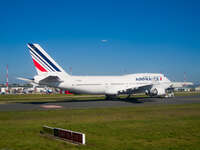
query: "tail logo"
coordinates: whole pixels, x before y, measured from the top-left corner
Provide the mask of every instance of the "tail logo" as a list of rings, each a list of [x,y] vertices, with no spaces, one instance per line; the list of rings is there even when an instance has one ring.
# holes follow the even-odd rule
[[[59,68],[50,60],[51,59],[47,57],[49,56],[45,56],[45,54],[38,49],[34,44],[28,44],[30,51],[35,67],[42,72],[61,72]]]
[[[34,64],[36,68],[40,70],[42,72],[47,72],[47,70],[41,66],[38,62],[33,59]]]

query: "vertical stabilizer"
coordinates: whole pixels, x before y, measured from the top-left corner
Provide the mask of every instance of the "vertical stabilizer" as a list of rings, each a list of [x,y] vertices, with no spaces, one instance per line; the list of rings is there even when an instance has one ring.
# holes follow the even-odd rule
[[[31,56],[33,60],[33,62],[37,71],[38,75],[40,75],[44,73],[63,73],[69,76],[53,59],[46,53],[44,49],[41,48],[39,44],[34,44],[31,43],[27,44],[27,45],[30,51]]]

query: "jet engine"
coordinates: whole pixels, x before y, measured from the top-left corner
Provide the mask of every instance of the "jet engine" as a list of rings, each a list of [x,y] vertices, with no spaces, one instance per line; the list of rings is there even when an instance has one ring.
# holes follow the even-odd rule
[[[165,88],[159,87],[153,87],[150,89],[145,91],[145,94],[152,97],[155,96],[165,96],[166,94]]]

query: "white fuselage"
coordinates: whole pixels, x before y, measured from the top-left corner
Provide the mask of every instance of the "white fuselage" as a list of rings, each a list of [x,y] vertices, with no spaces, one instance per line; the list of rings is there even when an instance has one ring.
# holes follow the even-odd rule
[[[62,81],[59,85],[60,88],[67,89],[71,91],[76,93],[87,94],[104,94],[113,95],[118,94],[115,92],[121,89],[127,89],[130,87],[135,87],[148,84],[157,85],[161,84],[170,83],[170,82],[164,75],[160,74],[146,73],[142,73],[144,74],[133,74],[117,76],[71,76],[70,80],[68,79],[63,82]]]

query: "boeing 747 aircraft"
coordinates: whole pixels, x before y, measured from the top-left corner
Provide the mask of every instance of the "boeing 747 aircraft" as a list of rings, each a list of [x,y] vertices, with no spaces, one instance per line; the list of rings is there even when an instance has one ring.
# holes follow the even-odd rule
[[[32,79],[28,79],[20,78],[20,79],[40,85],[45,85],[57,88],[64,89],[68,90],[74,93],[85,94],[94,94],[105,95],[107,99],[117,96],[121,94],[126,94],[129,96],[136,93],[145,93],[150,96],[158,96],[160,97],[173,96],[173,89],[177,87],[181,87],[185,85],[192,85],[192,82],[171,82],[167,77],[162,74],[156,73],[141,73],[124,75],[116,76],[74,76],[70,75],[66,72],[41,48],[39,44],[27,44],[34,64],[37,71],[37,75]]]

